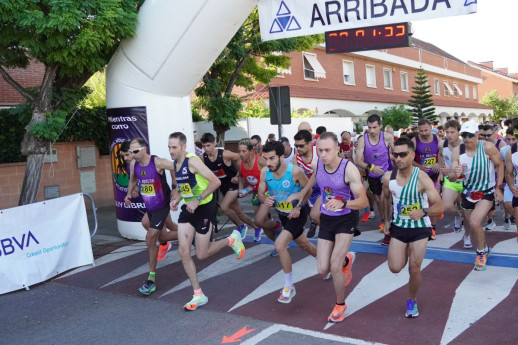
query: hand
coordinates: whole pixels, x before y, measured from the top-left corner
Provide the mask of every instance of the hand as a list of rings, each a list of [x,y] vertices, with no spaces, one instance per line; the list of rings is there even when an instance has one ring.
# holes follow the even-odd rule
[[[442,173],[444,176],[448,176],[450,172],[450,168],[446,167],[443,167],[440,169]]]
[[[409,211],[409,216],[412,220],[416,221],[424,217],[424,213],[425,214],[423,209],[415,209],[417,210],[413,210]]]
[[[518,197],[518,186],[516,185],[511,186],[509,185],[511,191],[514,197]]]
[[[231,178],[231,183],[237,184],[239,181],[239,177],[237,176],[235,176]]]
[[[296,193],[289,195],[287,199],[286,200],[288,203],[293,201],[294,200],[302,200],[303,196],[301,193],[302,192],[296,192]]]
[[[429,166],[422,165],[420,169],[424,172],[427,173],[429,172],[430,168]]]
[[[171,210],[176,211],[178,210],[178,207],[181,199],[178,197],[171,196],[170,206]]]
[[[440,171],[440,167],[438,163],[435,164],[430,167],[430,169],[435,173],[439,173]]]
[[[454,173],[457,178],[460,177],[463,171],[462,167],[459,165],[455,167],[454,172]]]
[[[340,210],[344,207],[344,203],[342,200],[334,198],[330,198],[326,200],[325,204],[325,208],[330,211],[334,212],[335,211]]]
[[[275,200],[273,196],[269,196],[265,198],[264,204],[270,207],[274,206]]]
[[[288,216],[288,219],[298,218],[300,214],[300,207],[296,207],[292,209]]]
[[[195,213],[194,212],[199,205],[200,202],[196,199],[194,200],[192,200],[186,203],[186,210],[191,213]]]
[[[130,206],[131,204],[131,197],[130,195],[126,195],[126,197],[124,199],[125,205]]]
[[[373,167],[372,172],[377,175],[383,175],[384,173],[384,172],[380,167],[373,165]]]
[[[503,200],[503,193],[501,189],[499,188],[498,187],[495,191],[495,202],[502,202]]]
[[[131,193],[131,197],[133,198],[137,198],[139,196],[139,192],[138,188],[135,188]]]
[[[389,221],[385,221],[384,224],[384,234],[386,235],[390,235],[390,223]]]

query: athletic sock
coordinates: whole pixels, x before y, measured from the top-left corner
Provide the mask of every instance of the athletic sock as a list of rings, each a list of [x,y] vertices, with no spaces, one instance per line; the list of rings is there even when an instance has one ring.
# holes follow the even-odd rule
[[[202,289],[200,288],[198,289],[194,289],[194,295],[197,296],[202,296],[203,294]]]
[[[155,272],[149,272],[148,279],[149,280],[155,282]]]
[[[345,305],[345,302],[341,303],[336,303],[336,305]]]
[[[228,244],[229,248],[230,247],[234,244],[235,241],[233,237],[229,236],[227,238],[229,243]]]
[[[290,287],[294,285],[293,282],[292,276],[292,272],[288,273],[285,273],[285,286],[290,286]]]

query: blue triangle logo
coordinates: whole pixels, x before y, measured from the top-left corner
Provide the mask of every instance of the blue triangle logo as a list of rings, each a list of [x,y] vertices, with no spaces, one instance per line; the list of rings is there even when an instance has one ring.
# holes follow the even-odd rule
[[[281,1],[281,3],[278,11],[276,15],[278,16],[287,15],[291,14],[291,12],[288,8],[284,2],[285,1]]]
[[[271,26],[270,33],[276,33],[283,32],[283,29],[277,19],[275,19]]]
[[[291,12],[284,2],[282,0],[280,5],[275,18],[270,29],[270,34],[275,33],[279,33],[285,31],[292,31],[301,30],[301,27],[295,17],[291,15]]]
[[[291,20],[288,26],[287,31],[294,31],[302,29],[298,22],[294,16],[291,16]]]

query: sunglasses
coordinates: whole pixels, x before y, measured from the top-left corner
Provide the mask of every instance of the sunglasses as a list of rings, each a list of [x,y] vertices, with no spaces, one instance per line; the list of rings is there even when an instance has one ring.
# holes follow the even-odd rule
[[[136,153],[141,152],[139,151],[143,149],[146,147],[142,147],[137,149],[128,151],[132,153],[134,154],[138,154]]]
[[[295,144],[294,146],[297,148],[302,148],[308,144],[308,142],[304,143],[306,144]]]
[[[476,135],[475,133],[471,133],[463,132],[464,133],[460,133],[460,136],[464,139],[471,139],[475,137]]]
[[[394,159],[395,158],[399,158],[397,157],[403,158],[407,157],[410,152],[404,152],[396,153],[398,152],[393,152]]]
[[[491,134],[479,134],[480,137],[485,138],[489,138],[493,135]]]

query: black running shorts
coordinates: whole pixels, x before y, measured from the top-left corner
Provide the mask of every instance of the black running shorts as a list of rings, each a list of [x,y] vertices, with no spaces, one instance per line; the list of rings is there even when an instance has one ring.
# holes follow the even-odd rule
[[[213,225],[217,224],[217,204],[214,198],[206,204],[200,205],[195,209],[194,213],[191,213],[186,210],[186,205],[184,204],[181,208],[181,212],[179,216],[178,223],[188,223],[192,225],[197,233],[201,234],[205,234],[209,231],[211,223]]]
[[[166,208],[163,208],[151,211],[147,211],[148,216],[150,224],[150,228],[154,229],[161,230],[165,227],[165,222],[170,212],[170,208],[168,207],[164,207]]]
[[[432,229],[427,227],[417,228],[402,228],[392,224],[390,226],[390,236],[400,241],[405,243],[409,243],[417,241],[425,238],[429,238],[432,234]]]
[[[306,223],[309,212],[309,206],[305,205],[301,207],[299,217],[290,219],[288,219],[288,213],[280,212],[278,210],[279,220],[280,220],[284,230],[289,231],[292,235],[294,240],[304,233],[304,227]]]
[[[383,176],[377,177],[373,177],[367,176],[368,186],[368,187],[372,194],[377,195],[381,195],[382,193],[382,180]]]
[[[347,234],[354,234],[354,233],[359,221],[359,215],[357,211],[353,211],[345,215],[333,216],[322,214],[320,216],[320,227],[319,231],[318,238],[334,242],[336,234],[344,233]]]

